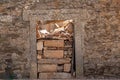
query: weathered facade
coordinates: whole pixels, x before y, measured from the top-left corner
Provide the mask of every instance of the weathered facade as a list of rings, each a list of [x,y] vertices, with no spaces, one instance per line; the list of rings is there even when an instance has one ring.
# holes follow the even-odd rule
[[[30,42],[35,40],[35,37],[31,37],[31,35],[34,36],[35,30],[34,32],[35,21],[40,19],[45,20],[55,20],[72,19],[76,22],[74,24],[76,28],[75,31],[76,36],[75,38],[77,46],[75,48],[77,52],[76,53],[80,58],[79,60],[77,57],[76,64],[76,71],[77,77],[81,78],[120,78],[120,35],[120,4],[120,0],[0,0],[0,78],[31,78],[31,72],[33,67],[33,70],[35,66],[30,65],[35,62],[36,56],[31,52],[36,52],[35,48],[31,46],[35,46],[33,41],[32,43]]]

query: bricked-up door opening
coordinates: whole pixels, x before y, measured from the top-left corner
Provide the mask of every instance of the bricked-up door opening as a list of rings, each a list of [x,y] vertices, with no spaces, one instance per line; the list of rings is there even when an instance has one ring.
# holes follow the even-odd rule
[[[46,22],[38,21],[36,23],[36,35],[37,41],[36,39],[37,47],[37,77],[41,79],[45,78],[49,79],[50,78],[71,78],[75,76],[75,59],[74,42],[74,31],[73,20],[53,20],[49,21],[44,21]]]

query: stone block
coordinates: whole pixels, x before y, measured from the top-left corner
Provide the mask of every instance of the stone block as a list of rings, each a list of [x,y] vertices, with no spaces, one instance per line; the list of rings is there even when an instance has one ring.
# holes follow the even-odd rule
[[[71,68],[71,64],[64,64],[64,72],[70,72]]]
[[[38,54],[37,57],[38,60],[42,59],[42,55]]]
[[[12,22],[12,16],[10,15],[3,15],[5,16],[0,16],[0,21],[5,22]]]
[[[43,41],[38,41],[37,44],[37,50],[42,50],[43,48]]]
[[[38,63],[41,64],[61,64],[70,63],[71,61],[71,59],[69,58],[65,58],[61,59],[42,59],[38,60]]]
[[[38,64],[38,72],[56,72],[57,70],[57,65],[55,64]]]
[[[45,58],[63,58],[64,52],[63,50],[45,50],[43,55],[44,55]]]
[[[47,40],[44,42],[44,46],[47,47],[64,47],[64,40]]]
[[[71,78],[71,74],[69,73],[65,73],[59,72],[61,73],[39,73],[39,78],[42,79],[68,79],[69,78],[70,79]]]

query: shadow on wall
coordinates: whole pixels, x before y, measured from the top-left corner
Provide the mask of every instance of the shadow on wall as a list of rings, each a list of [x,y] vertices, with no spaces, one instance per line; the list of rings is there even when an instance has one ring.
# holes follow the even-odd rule
[[[4,71],[0,73],[0,79],[17,79],[17,74],[16,76],[13,72],[12,65],[12,59],[6,59],[5,62],[6,64],[5,71]]]

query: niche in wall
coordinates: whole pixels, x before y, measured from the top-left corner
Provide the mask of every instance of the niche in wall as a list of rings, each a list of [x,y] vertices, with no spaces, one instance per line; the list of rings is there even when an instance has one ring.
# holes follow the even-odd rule
[[[47,78],[45,79],[54,78],[71,78],[75,76],[75,62],[74,39],[74,25],[73,20],[53,20],[49,21],[44,21],[46,22],[38,21],[36,23],[36,31],[37,55],[37,73],[38,78]]]

